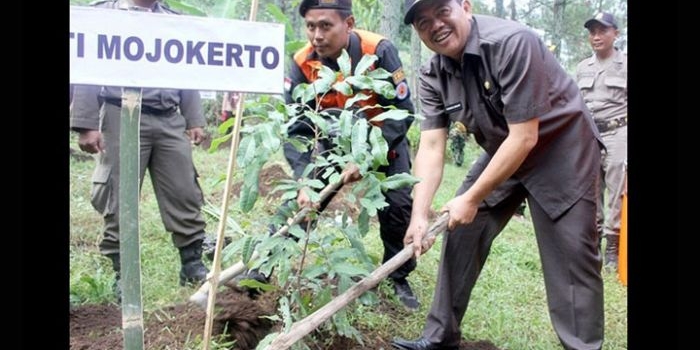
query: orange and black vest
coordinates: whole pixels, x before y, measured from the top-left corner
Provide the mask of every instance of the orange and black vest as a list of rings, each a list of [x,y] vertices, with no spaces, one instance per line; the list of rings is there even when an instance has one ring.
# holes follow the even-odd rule
[[[313,52],[313,47],[308,43],[294,55],[294,60],[302,72],[309,82],[315,81],[318,77],[318,73],[323,64],[319,59],[308,59]],[[375,54],[377,45],[384,37],[374,33],[362,30],[355,29],[354,32],[359,36],[361,45],[361,53],[349,53],[353,70],[355,66],[365,54]],[[347,100],[353,96],[344,95],[334,90],[331,90],[323,96],[317,96],[316,101],[319,110],[330,108],[339,108],[343,109]],[[369,96],[367,100],[355,102],[355,107],[360,108],[365,106],[378,104],[378,96],[374,91],[368,90],[361,90],[361,92]],[[366,118],[371,118],[383,112],[382,108],[365,109]],[[337,81],[341,81],[346,78],[339,71],[337,74]],[[374,64],[369,70],[375,69]]]

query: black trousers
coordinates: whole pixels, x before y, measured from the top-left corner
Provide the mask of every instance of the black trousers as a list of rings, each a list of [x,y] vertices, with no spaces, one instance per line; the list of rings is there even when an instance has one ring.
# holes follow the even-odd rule
[[[600,274],[601,260],[597,245],[597,232],[595,223],[597,182],[593,182],[584,196],[556,220],[552,220],[518,180],[510,179],[497,188],[480,207],[473,222],[444,233],[440,263],[434,297],[422,335],[432,342],[447,346],[457,346],[461,338],[460,324],[466,312],[472,290],[485,264],[494,240],[503,229],[524,199],[527,199],[533,221],[543,272],[550,317],[553,327],[565,349],[600,349],[603,341],[603,282]],[[485,153],[472,167],[456,195],[467,192],[490,159]]]

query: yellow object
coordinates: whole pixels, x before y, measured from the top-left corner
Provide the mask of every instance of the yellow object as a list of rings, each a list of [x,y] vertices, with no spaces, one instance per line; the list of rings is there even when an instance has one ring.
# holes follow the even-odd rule
[[[627,268],[628,255],[627,232],[627,195],[626,190],[622,197],[621,208],[620,238],[619,236],[618,276],[620,281],[623,286],[627,286],[628,281],[627,276],[628,269]]]

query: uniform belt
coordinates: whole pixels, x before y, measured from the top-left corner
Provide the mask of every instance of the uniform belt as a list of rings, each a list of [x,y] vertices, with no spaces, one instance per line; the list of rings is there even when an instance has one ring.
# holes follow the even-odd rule
[[[617,128],[622,127],[627,125],[627,114],[625,116],[607,120],[600,121],[596,121],[595,123],[599,131],[599,132],[603,133]]]
[[[160,109],[141,104],[141,112],[147,114],[157,116],[162,116],[169,115],[176,111],[177,107],[174,106],[166,109]],[[105,102],[115,106],[121,107],[121,99],[113,99],[105,99]]]

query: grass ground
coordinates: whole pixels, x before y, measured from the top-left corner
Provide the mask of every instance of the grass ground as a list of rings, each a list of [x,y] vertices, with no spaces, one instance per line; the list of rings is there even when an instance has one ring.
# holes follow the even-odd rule
[[[513,219],[494,243],[490,257],[473,292],[469,309],[462,324],[463,335],[466,340],[489,340],[502,349],[559,349],[560,345],[552,328],[547,311],[541,267],[532,226],[526,210],[525,219]],[[100,255],[97,248],[101,235],[101,219],[89,204],[90,178],[94,164],[93,160],[80,161],[72,157],[70,163],[70,297],[73,304],[110,302],[114,299],[110,291],[113,275],[109,261]],[[149,178],[145,179],[141,194],[140,217],[143,304],[145,312],[185,301],[194,292],[194,288],[183,288],[178,286],[179,257],[168,235],[164,233]],[[439,237],[433,248],[420,258],[418,267],[409,278],[422,305],[418,312],[401,312],[401,327],[397,327],[397,320],[368,306],[358,305],[350,316],[357,328],[374,330],[377,335],[389,339],[395,336],[414,338],[420,334],[430,304],[438,266],[440,241]],[[618,282],[615,272],[604,271],[605,289],[605,349],[627,349],[627,289]],[[208,208],[221,208],[225,172],[228,162],[228,148],[211,153],[196,147],[194,155]],[[464,168],[446,164],[443,183],[434,202],[435,210],[452,197],[477,151],[473,143],[468,143]],[[230,208],[233,217],[245,232],[265,229],[264,219],[274,211],[261,200],[249,214],[240,213],[234,198]],[[365,243],[371,254],[381,255],[381,242],[377,234],[368,234]],[[208,215],[208,232],[215,234],[219,222]],[[389,294],[389,284],[381,284],[379,288]],[[71,147],[76,147],[75,139],[71,137]],[[275,160],[284,163],[281,156]]]

